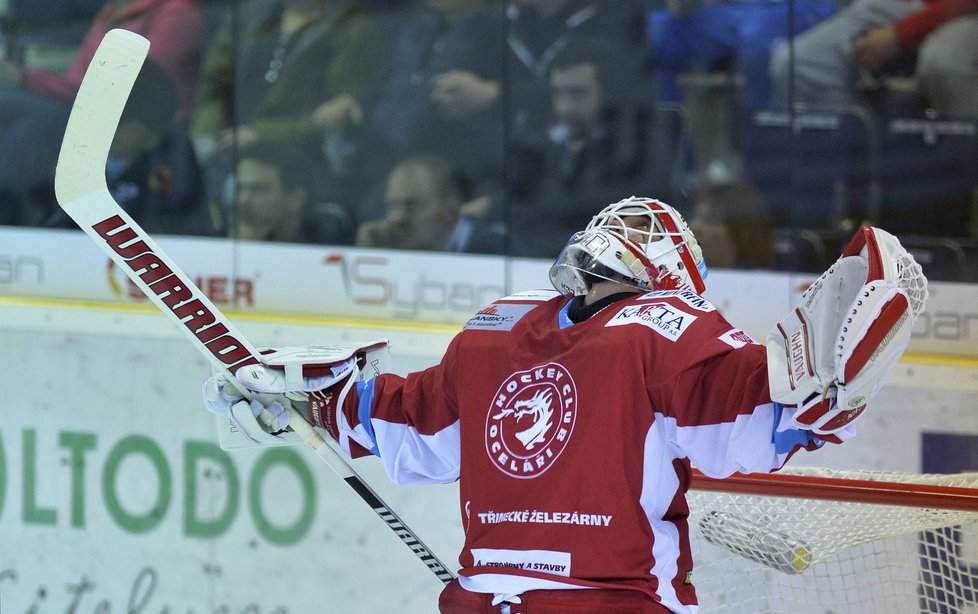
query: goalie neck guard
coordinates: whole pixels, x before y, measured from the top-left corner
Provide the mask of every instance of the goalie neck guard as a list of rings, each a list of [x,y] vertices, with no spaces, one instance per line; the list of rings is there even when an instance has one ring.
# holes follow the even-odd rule
[[[700,294],[704,292],[707,272],[701,249],[681,214],[672,207],[654,199],[633,196],[610,205],[594,216],[585,229],[573,235],[550,269],[550,280],[557,291],[578,295],[586,294],[595,277],[624,284],[645,291],[689,288]]]

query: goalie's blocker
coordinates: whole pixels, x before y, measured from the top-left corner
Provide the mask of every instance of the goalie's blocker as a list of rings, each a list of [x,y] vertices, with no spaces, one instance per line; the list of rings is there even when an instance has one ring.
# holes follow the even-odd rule
[[[923,310],[927,295],[927,281],[920,267],[895,236],[877,228],[865,226],[858,230],[837,261],[805,291],[799,306],[769,331],[767,338],[769,380],[772,400],[798,407],[793,420],[800,426],[822,436],[838,433],[863,413],[869,400],[875,396],[907,347],[913,325]]]

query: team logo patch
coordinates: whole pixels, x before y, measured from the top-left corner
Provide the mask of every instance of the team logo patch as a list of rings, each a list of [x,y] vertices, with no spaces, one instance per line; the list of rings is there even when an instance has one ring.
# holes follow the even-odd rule
[[[573,431],[577,413],[577,396],[575,382],[566,368],[555,362],[531,369],[513,373],[499,387],[488,410],[485,432],[486,450],[494,465],[505,474],[522,479],[532,479],[547,471],[565,448]]]
[[[759,345],[757,341],[752,338],[749,334],[742,330],[738,329],[733,329],[718,337],[718,339],[736,349],[752,344],[755,345]]]
[[[469,319],[463,328],[467,329],[508,331],[512,329],[516,322],[537,305],[533,304],[505,304],[495,303],[488,306]]]
[[[619,326],[631,324],[638,324],[646,326],[671,341],[675,342],[698,317],[685,312],[666,302],[655,302],[626,306],[610,319],[606,326]]]

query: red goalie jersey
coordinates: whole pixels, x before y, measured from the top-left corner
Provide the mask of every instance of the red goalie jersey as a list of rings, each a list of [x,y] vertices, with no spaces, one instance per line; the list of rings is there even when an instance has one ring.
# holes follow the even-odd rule
[[[343,448],[354,455],[366,448],[381,458],[390,477],[399,484],[445,483],[459,480],[465,543],[459,558],[461,586],[475,592],[518,594],[533,589],[574,588],[624,588],[642,591],[675,613],[696,611],[685,497],[692,465],[713,478],[739,472],[767,472],[780,467],[799,447],[816,448],[822,442],[792,425],[788,412],[769,398],[765,350],[744,332],[729,325],[708,300],[688,290],[636,294],[613,303],[576,325],[566,317],[570,297],[547,291],[518,294],[493,303],[471,319],[450,346],[439,365],[403,378],[386,373],[361,385],[338,417]]]

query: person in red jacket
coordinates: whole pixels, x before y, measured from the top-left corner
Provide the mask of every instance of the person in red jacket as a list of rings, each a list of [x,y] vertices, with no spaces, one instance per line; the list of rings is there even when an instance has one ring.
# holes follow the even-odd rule
[[[330,366],[333,377],[312,376],[312,363],[286,365],[284,379],[271,354],[237,372],[234,380],[212,378],[205,386],[205,404],[214,412],[269,416],[255,441],[277,432],[300,411],[351,456],[378,455],[391,479],[402,485],[458,482],[465,538],[458,577],[440,595],[441,614],[478,612],[591,613],[695,613],[697,608],[686,498],[694,466],[710,477],[777,470],[797,451],[844,441],[854,434],[852,423],[905,348],[913,321],[923,305],[925,288],[910,293],[890,283],[891,255],[904,259],[906,277],[925,284],[918,268],[893,236],[876,229],[862,228],[836,265],[812,286],[800,307],[779,323],[766,348],[728,322],[704,296],[706,269],[698,243],[678,211],[657,200],[631,197],[604,208],[582,231],[574,234],[549,272],[555,290],[524,291],[495,301],[473,316],[453,340],[439,365],[402,377],[387,372],[356,383],[356,357]],[[290,398],[241,406],[228,383],[274,394],[310,390],[307,407],[283,412]],[[832,359],[836,344],[843,346],[842,359]],[[830,374],[838,367],[846,373],[844,380]],[[294,388],[270,385],[292,380]]]
[[[915,60],[914,76],[927,105],[943,113],[973,115],[978,113],[978,21],[978,0],[854,0],[833,17],[776,48],[772,55],[770,66],[775,96],[786,103],[791,84],[795,102],[814,104],[858,104],[860,100],[856,87],[859,82],[870,83],[888,72],[896,61]],[[788,45],[794,45],[792,57]]]
[[[197,0],[112,0],[106,4],[92,22],[71,65],[63,74],[30,69],[9,60],[0,60],[0,135],[15,122],[40,111],[48,111],[62,107],[67,111],[73,101],[85,72],[99,44],[110,29],[123,28],[142,35],[150,41],[149,57],[165,69],[172,80],[177,94],[177,118],[183,120],[189,117],[191,100],[203,56],[205,41],[204,21]]]

